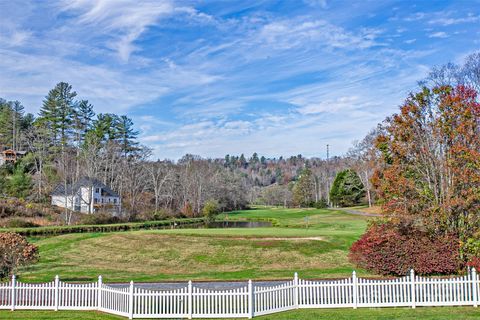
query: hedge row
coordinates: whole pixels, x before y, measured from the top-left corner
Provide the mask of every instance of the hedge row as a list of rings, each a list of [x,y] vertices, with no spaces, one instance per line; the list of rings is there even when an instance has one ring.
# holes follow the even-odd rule
[[[190,227],[203,225],[205,222],[205,218],[190,218],[170,220],[166,220],[142,222],[112,224],[100,225],[83,225],[61,226],[38,227],[34,228],[6,228],[0,229],[0,232],[14,232],[26,236],[46,236],[63,234],[74,233],[110,232],[127,231],[150,229],[160,229]]]

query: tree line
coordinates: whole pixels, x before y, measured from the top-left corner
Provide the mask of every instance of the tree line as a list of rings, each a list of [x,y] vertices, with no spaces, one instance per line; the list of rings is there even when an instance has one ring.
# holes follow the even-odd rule
[[[200,215],[206,202],[214,199],[221,210],[231,210],[245,207],[247,203],[246,194],[246,186],[240,173],[226,169],[215,161],[188,154],[177,162],[166,160],[151,161],[151,151],[138,142],[138,132],[134,127],[133,121],[125,115],[118,115],[111,113],[95,113],[94,108],[87,100],[79,99],[71,85],[62,81],[46,95],[37,117],[24,112],[24,107],[17,101],[0,100],[0,145],[3,149],[24,150],[28,151],[27,155],[15,164],[5,164],[0,169],[0,195],[23,198],[33,202],[48,203],[51,191],[60,182],[66,190],[84,176],[98,179],[119,193],[123,200],[124,213],[128,220],[161,218],[178,215],[193,217]],[[66,224],[71,222],[73,213],[65,208],[64,217]]]
[[[8,164],[0,167],[0,195],[21,198],[38,203],[48,203],[50,193],[59,182],[66,190],[84,177],[97,178],[121,195],[124,213],[128,220],[142,219],[146,220],[177,216],[195,217],[201,215],[205,205],[215,203],[219,212],[244,208],[249,204],[258,204],[290,206],[327,206],[330,201],[330,190],[337,172],[348,168],[357,162],[352,156],[332,158],[328,160],[317,158],[308,158],[298,155],[287,158],[267,158],[254,153],[251,157],[228,155],[221,159],[207,159],[194,155],[186,155],[177,161],[152,159],[150,149],[138,142],[139,133],[129,117],[112,113],[96,113],[94,107],[88,100],[80,98],[69,83],[61,82],[48,92],[37,115],[26,113],[21,102],[0,100],[0,148],[28,152],[26,156],[14,165]],[[65,208],[64,220],[67,224],[72,222],[73,213]]]

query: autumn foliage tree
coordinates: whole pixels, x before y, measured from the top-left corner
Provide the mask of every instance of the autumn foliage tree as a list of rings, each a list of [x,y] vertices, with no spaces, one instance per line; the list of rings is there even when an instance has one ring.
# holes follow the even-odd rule
[[[414,220],[426,227],[432,233],[452,232],[462,238],[470,237],[479,226],[480,196],[480,105],[477,100],[476,90],[463,86],[452,87],[444,86],[432,90],[425,88],[420,92],[410,96],[401,108],[401,112],[386,120],[383,133],[377,138],[377,145],[384,155],[384,165],[376,174],[377,187],[385,201],[384,211],[393,218]]]
[[[38,259],[38,247],[28,242],[26,238],[16,233],[7,232],[5,233],[0,233],[0,279],[3,279],[13,274],[17,268],[34,262]]]
[[[424,273],[438,273],[453,272],[457,254],[463,265],[467,262],[474,260],[480,250],[480,242],[476,240],[480,227],[480,108],[476,91],[469,87],[458,85],[437,87],[432,89],[426,88],[410,96],[400,108],[400,112],[386,119],[377,138],[376,145],[382,156],[382,163],[377,169],[372,180],[384,204],[383,210],[388,220],[387,227],[370,227],[360,240],[352,246],[350,259],[359,265],[383,273],[396,273],[406,271],[398,269],[401,261],[410,260],[407,264],[413,267],[422,266]],[[439,266],[424,267],[428,260],[439,260],[442,251],[453,257]],[[403,257],[396,263],[388,263],[384,260],[399,255]],[[412,242],[423,250],[410,250]],[[428,257],[423,264],[418,263],[423,255]],[[399,232],[402,225],[412,226]]]

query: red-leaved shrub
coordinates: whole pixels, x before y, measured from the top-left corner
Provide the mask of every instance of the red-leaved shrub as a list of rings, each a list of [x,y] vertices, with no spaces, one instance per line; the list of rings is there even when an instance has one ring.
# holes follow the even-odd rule
[[[480,257],[474,257],[470,259],[470,260],[467,264],[467,266],[475,268],[476,270],[480,272]]]
[[[17,268],[37,261],[38,257],[38,247],[29,243],[25,237],[16,233],[6,232],[0,232],[0,279],[6,278],[16,271]]]
[[[461,262],[459,252],[459,242],[457,238],[453,236],[441,236],[432,238],[425,232],[411,228],[404,230],[393,225],[384,223],[386,224],[374,225],[370,226],[365,234],[351,246],[349,257],[351,262],[362,268],[384,275],[406,275],[409,270],[413,268],[417,274],[427,275],[430,274],[447,274],[456,272],[461,267]]]

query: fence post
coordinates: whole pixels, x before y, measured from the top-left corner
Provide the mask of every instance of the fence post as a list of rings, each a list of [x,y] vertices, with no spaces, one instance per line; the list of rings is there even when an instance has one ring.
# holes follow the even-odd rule
[[[188,319],[192,319],[193,307],[193,292],[192,281],[189,281],[188,284]]]
[[[474,307],[478,307],[478,286],[476,269],[472,267],[471,271],[472,285],[473,301],[473,305]]]
[[[253,285],[251,280],[249,280],[248,283],[248,318],[250,319],[254,317],[254,290]]]
[[[59,277],[57,274],[55,277],[55,282],[54,280],[55,285],[54,290],[54,300],[55,298],[54,305],[54,310],[57,311],[58,311],[59,303]]]
[[[294,298],[295,308],[298,309],[299,307],[299,283],[298,274],[296,271],[294,274]]]
[[[356,271],[353,271],[352,274],[353,292],[353,308],[356,309],[357,309],[358,303],[358,280],[356,275]]]
[[[129,319],[133,319],[134,307],[134,285],[133,281],[130,282],[129,293],[129,298],[128,307]]]
[[[15,309],[15,301],[16,299],[15,295],[16,279],[15,275],[12,275],[11,292],[11,311],[14,311]]]
[[[416,297],[415,280],[415,274],[413,269],[411,269],[410,274],[411,290],[411,294],[412,308],[416,308]]]
[[[97,287],[97,308],[99,311],[102,307],[102,290],[103,280],[101,274],[98,278]]]

